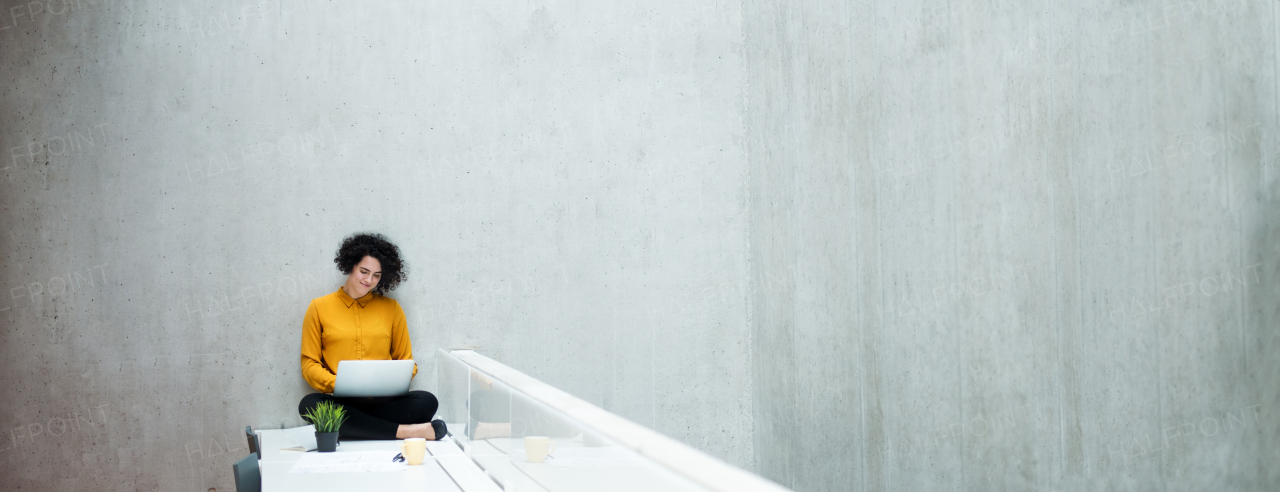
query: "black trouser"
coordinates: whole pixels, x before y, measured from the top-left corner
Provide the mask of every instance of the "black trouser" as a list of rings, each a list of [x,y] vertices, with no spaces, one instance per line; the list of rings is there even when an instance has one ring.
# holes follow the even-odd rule
[[[315,393],[304,396],[299,405],[300,415],[305,415],[317,404],[323,401],[333,401],[343,406],[348,416],[339,429],[339,438],[346,440],[395,440],[399,424],[430,423],[438,408],[438,399],[427,391],[411,391],[405,395],[394,397],[338,398],[322,393]]]

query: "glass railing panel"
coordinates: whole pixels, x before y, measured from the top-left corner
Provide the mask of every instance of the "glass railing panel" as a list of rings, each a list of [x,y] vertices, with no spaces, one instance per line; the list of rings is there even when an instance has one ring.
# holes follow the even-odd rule
[[[506,491],[574,492],[579,491],[667,491],[750,490],[773,491],[786,489],[611,414],[505,366],[470,351],[448,352],[441,350],[439,361],[441,416],[449,423],[456,443]],[[550,451],[541,463],[535,461],[542,448]]]
[[[466,430],[467,419],[468,399],[470,392],[470,380],[469,375],[473,370],[455,357],[441,355],[437,360],[438,377],[436,394],[439,405],[437,412],[438,418],[445,420],[452,434],[459,435]]]
[[[616,441],[577,424],[565,415],[518,392],[509,392],[511,405],[511,438],[493,445],[505,447],[511,468],[532,479],[548,491],[561,492],[589,490],[632,491],[704,491],[709,490],[674,474],[650,460],[621,445]],[[554,447],[542,463],[531,463],[526,443],[539,444],[544,436]],[[534,459],[541,449],[533,449]]]

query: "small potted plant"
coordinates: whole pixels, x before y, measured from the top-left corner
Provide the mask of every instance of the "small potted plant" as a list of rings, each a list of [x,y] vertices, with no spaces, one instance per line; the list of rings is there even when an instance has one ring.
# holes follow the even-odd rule
[[[345,409],[340,405],[331,401],[322,401],[310,410],[303,416],[315,426],[315,433],[318,452],[335,452],[338,442],[338,432],[341,425],[346,419]]]

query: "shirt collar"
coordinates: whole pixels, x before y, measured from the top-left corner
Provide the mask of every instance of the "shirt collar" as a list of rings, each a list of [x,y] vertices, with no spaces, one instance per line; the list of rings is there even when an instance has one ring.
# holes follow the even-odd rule
[[[353,299],[347,294],[343,288],[339,287],[337,293],[341,299],[348,308],[352,307],[353,303],[358,302],[361,308],[363,308],[374,298],[375,294],[371,292],[358,299]]]

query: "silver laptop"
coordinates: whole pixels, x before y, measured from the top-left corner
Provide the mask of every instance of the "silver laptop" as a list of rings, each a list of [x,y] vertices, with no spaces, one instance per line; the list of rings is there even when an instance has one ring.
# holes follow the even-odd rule
[[[414,360],[344,360],[339,362],[333,397],[378,397],[403,395],[408,392],[415,365]]]

